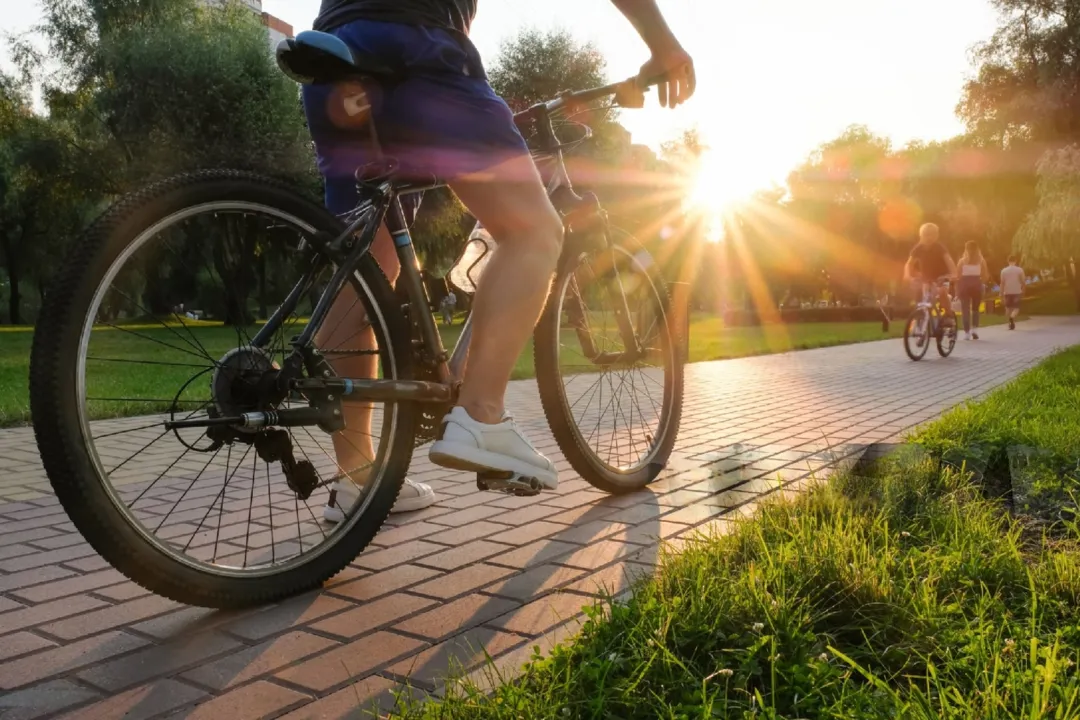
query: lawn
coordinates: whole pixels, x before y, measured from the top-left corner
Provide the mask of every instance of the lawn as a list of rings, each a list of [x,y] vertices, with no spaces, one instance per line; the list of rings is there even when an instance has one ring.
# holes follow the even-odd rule
[[[90,395],[94,397],[137,398],[138,402],[93,401],[90,409],[97,418],[163,410],[184,385],[199,371],[200,358],[191,355],[200,344],[212,357],[218,358],[238,343],[234,330],[210,325],[193,328],[194,338],[189,338],[187,330],[149,326],[139,328],[142,338],[113,329],[95,330],[91,351],[93,357],[113,359],[94,361],[88,365]],[[903,321],[892,322],[888,335],[882,332],[880,323],[817,323],[726,328],[720,318],[698,314],[691,319],[689,362],[697,362],[869,341],[901,336]],[[27,327],[0,327],[0,427],[24,424],[30,421],[28,391],[28,362],[33,330]],[[512,375],[514,379],[534,377],[532,340],[518,360]],[[192,403],[206,398],[204,376],[190,384],[181,398]],[[456,343],[461,327],[459,323],[449,328],[440,325],[444,345],[449,348]],[[146,365],[135,362],[118,362],[117,358],[127,361],[151,360],[168,364]],[[1003,320],[997,316],[984,316],[985,324],[998,324]],[[146,402],[145,398],[154,398],[158,402]]]
[[[531,664],[517,681],[497,685],[490,694],[466,683],[453,684],[447,698],[403,710],[413,719],[615,718],[649,720],[656,718],[1074,718],[1080,718],[1080,629],[1076,609],[1080,599],[1080,534],[1074,519],[1047,528],[1011,512],[1008,500],[970,474],[942,468],[931,454],[904,453],[870,468],[836,477],[795,498],[764,503],[757,513],[725,535],[700,536],[676,555],[665,555],[659,576],[639,583],[626,601],[597,603],[578,637]],[[1017,440],[1076,457],[1080,431],[1080,348],[1073,348],[972,406],[947,415],[912,438],[934,449],[949,444],[986,444],[1000,449]]]

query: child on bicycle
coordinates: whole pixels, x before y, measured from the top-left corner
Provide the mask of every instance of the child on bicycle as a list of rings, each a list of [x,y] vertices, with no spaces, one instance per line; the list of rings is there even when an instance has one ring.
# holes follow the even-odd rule
[[[919,287],[916,291],[916,298],[921,297],[921,286],[927,284],[936,285],[939,278],[947,276],[951,278],[957,276],[957,267],[948,250],[940,241],[940,229],[935,223],[924,223],[919,230],[919,241],[911,251],[904,269],[904,281],[917,283]],[[939,299],[943,307],[949,308],[951,304],[948,289],[943,285],[938,285]]]

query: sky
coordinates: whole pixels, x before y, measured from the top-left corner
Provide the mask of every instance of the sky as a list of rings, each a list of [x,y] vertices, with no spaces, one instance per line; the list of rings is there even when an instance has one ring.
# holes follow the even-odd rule
[[[834,137],[852,123],[864,124],[900,145],[912,139],[944,139],[963,130],[954,112],[964,80],[972,74],[968,50],[991,35],[997,18],[986,0],[659,0],[670,25],[695,60],[699,90],[689,103],[675,110],[660,109],[654,100],[643,110],[623,112],[622,121],[637,142],[655,146],[690,126],[698,126],[711,149],[711,162],[725,168],[735,193],[779,182],[817,145]],[[647,51],[625,19],[607,0],[481,0],[471,36],[484,57],[494,58],[502,41],[523,26],[566,28],[582,40],[594,43],[605,55],[611,80],[630,77],[647,58]],[[319,0],[264,0],[264,10],[292,24],[297,31],[309,28],[318,10]],[[17,33],[31,27],[40,14],[37,0],[0,0],[0,30]],[[0,66],[6,61],[6,52],[0,52]]]

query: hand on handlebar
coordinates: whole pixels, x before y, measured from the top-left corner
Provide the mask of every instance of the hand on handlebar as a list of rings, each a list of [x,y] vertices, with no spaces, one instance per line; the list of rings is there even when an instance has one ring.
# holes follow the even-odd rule
[[[661,53],[654,53],[652,58],[642,66],[639,78],[643,83],[656,84],[658,98],[661,106],[673,108],[685,102],[694,94],[696,87],[696,79],[692,57],[680,47],[676,47]]]

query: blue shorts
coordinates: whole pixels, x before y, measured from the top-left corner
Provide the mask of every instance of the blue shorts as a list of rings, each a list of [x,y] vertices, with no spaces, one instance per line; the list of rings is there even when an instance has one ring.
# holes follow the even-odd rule
[[[480,67],[474,50],[465,39],[443,30],[402,24],[360,20],[336,28],[330,31],[354,48],[406,68],[407,79],[392,85],[366,88],[371,109],[371,117],[383,155],[396,159],[398,176],[404,179],[436,178],[447,180],[484,171],[512,157],[528,153],[528,149],[513,120],[513,114],[504,101],[497,96],[482,73],[468,68]],[[340,126],[331,119],[330,104],[338,101],[332,85],[308,85],[303,88],[303,105],[316,150],[319,171],[326,180],[326,206],[338,216],[352,210],[358,202],[355,175],[357,169],[379,160],[366,132]]]

